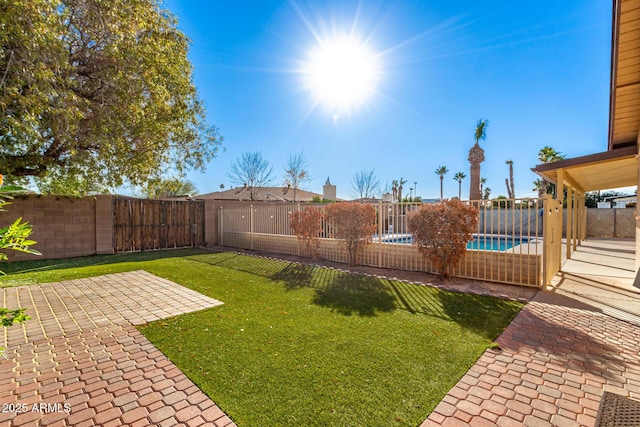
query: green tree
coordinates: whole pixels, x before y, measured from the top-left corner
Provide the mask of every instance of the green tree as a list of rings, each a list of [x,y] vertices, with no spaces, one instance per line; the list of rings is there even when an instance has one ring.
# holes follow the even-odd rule
[[[58,169],[52,170],[37,180],[37,186],[38,190],[41,194],[54,195],[62,195],[76,197],[81,197],[89,195],[102,194],[106,194],[110,193],[110,188],[106,185],[99,182],[94,182],[88,179],[80,172],[75,172],[74,168],[70,168],[65,171]]]
[[[566,156],[549,146],[545,146],[538,152],[538,159],[541,163],[545,164],[563,160]],[[552,183],[548,182],[543,178],[544,184],[545,185],[539,186],[539,196],[541,197],[546,191],[546,193],[555,195],[556,186]],[[560,197],[563,198],[562,194]]]
[[[546,190],[547,183],[543,180],[541,179],[537,179],[532,182],[534,186],[533,191],[538,191],[538,197],[541,198],[545,194]]]
[[[465,177],[466,179],[466,174],[463,172],[458,172],[454,175],[453,179],[457,181],[459,185],[459,192],[458,199],[461,199],[461,191],[462,181]],[[443,193],[442,192],[442,188],[441,189],[441,193]],[[441,194],[441,199],[442,197],[442,195],[443,194]],[[442,181],[441,184],[442,186]]]
[[[483,199],[485,200],[489,200],[491,192],[491,188],[489,187],[485,187],[484,190],[483,195]]]
[[[310,179],[309,173],[307,169],[308,165],[302,153],[295,154],[291,154],[288,159],[287,164],[287,168],[285,169],[284,184],[285,186],[293,189],[293,201],[295,202],[297,198],[297,193],[301,183],[309,181]]]
[[[164,178],[151,181],[144,186],[142,190],[142,195],[147,198],[156,199],[167,197],[187,196],[194,196],[198,194],[198,190],[193,182],[176,177],[172,177],[170,178]]]
[[[252,201],[257,199],[258,194],[263,187],[270,183],[273,179],[273,169],[269,162],[264,158],[259,151],[243,153],[240,158],[236,159],[231,165],[228,175],[231,181],[238,185],[247,187]]]
[[[439,175],[440,179],[440,199],[443,199],[443,183],[444,175],[449,171],[446,166],[439,166],[435,171],[436,174]]]
[[[14,0],[0,4],[0,169],[8,175],[35,177],[36,183],[47,178],[78,175],[80,181],[111,189],[126,183],[136,186],[160,175],[169,165],[180,173],[193,168],[203,170],[207,162],[216,155],[222,140],[216,127],[206,124],[204,107],[193,82],[193,68],[187,57],[189,40],[178,28],[177,19],[161,6],[160,0]]]

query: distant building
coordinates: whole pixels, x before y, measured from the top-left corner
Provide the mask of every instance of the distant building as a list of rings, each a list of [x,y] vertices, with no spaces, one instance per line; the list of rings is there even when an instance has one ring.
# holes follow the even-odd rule
[[[326,200],[335,201],[337,200],[336,193],[336,186],[331,184],[330,181],[329,177],[328,177],[323,188],[323,194],[322,198]]]
[[[263,187],[256,193],[256,201],[269,201],[294,202],[294,193],[293,188],[287,187]],[[218,191],[197,196],[197,199],[234,200],[245,201],[251,201],[249,187],[239,187],[222,191]],[[295,202],[311,202],[314,197],[322,199],[323,195],[321,194],[299,189],[296,192]]]
[[[626,208],[628,204],[629,205],[634,208],[637,200],[637,196],[633,195],[635,196],[626,196],[622,197],[612,198],[611,201],[613,204],[613,208]]]

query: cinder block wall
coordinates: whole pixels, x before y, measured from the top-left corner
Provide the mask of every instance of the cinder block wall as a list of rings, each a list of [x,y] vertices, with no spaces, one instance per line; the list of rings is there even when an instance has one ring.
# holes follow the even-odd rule
[[[37,256],[10,250],[4,252],[9,256],[9,260],[21,260],[63,258],[92,255],[98,253],[113,253],[112,232],[111,195],[104,196],[88,197],[78,199],[59,196],[32,196],[18,197],[13,200],[11,204],[5,207],[6,212],[0,212],[0,226],[7,226],[20,216],[34,227],[30,238],[38,243],[32,247],[41,252],[43,256]]]
[[[603,209],[591,208],[587,210],[587,237],[609,237],[634,238],[636,229],[635,222],[635,209],[631,208],[621,209]]]

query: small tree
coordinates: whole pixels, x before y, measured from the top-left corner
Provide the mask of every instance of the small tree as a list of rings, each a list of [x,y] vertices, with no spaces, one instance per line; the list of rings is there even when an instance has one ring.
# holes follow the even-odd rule
[[[144,197],[152,199],[157,199],[165,197],[190,196],[194,196],[198,195],[198,190],[194,183],[188,180],[183,179],[179,177],[171,177],[155,180],[151,180],[142,188],[141,193]]]
[[[478,219],[478,210],[472,206],[465,204],[458,200],[454,199],[439,203],[423,205],[415,212],[410,214],[408,222],[409,229],[414,237],[414,241],[421,253],[435,264],[441,278],[447,278],[465,253],[467,244],[476,228]]]
[[[328,221],[333,225],[332,229],[334,237],[343,240],[342,245],[347,249],[349,257],[349,265],[354,266],[357,262],[357,256],[361,248],[370,243],[376,228],[375,222],[376,218],[376,212],[372,205],[344,202],[329,205],[326,209],[326,216]]]
[[[240,158],[236,159],[231,165],[228,176],[233,183],[238,185],[247,187],[252,201],[256,200],[257,196],[261,189],[273,180],[273,169],[269,162],[263,158],[261,153],[257,151],[243,153]]]
[[[368,198],[375,197],[379,193],[380,183],[379,179],[376,177],[374,169],[365,170],[364,169],[357,172],[353,178],[352,185],[353,195],[360,198]]]
[[[307,169],[308,165],[302,153],[291,154],[288,159],[284,177],[284,185],[293,189],[293,201],[297,201],[297,193],[301,183],[309,181],[310,179],[309,173]]]
[[[322,221],[323,213],[322,209],[316,208],[308,207],[301,211],[297,211],[289,213],[289,222],[292,229],[300,241],[304,246],[306,251],[313,260],[319,259],[319,240],[322,230]]]

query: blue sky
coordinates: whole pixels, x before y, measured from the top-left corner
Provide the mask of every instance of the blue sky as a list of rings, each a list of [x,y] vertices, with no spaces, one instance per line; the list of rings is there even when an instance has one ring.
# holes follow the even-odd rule
[[[205,173],[190,172],[187,177],[204,193],[230,187],[229,164],[246,151],[260,151],[274,167],[275,185],[281,185],[288,155],[302,151],[313,179],[302,187],[319,193],[328,176],[337,187],[338,197],[352,198],[352,180],[357,171],[374,168],[383,188],[401,177],[408,181],[404,193],[417,182],[417,196],[439,198],[439,177],[433,171],[442,164],[450,170],[444,181],[444,197],[458,196],[458,184],[452,177],[459,170],[469,175],[468,151],[474,143],[473,132],[478,118],[488,119],[487,140],[481,143],[487,157],[480,170],[494,196],[506,195],[507,159],[514,161],[516,196],[531,196],[535,176],[529,169],[537,164],[537,151],[547,144],[570,157],[607,150],[610,67],[611,2],[599,0],[561,1],[383,1],[167,0],[163,5],[178,17],[180,29],[193,41],[190,52],[196,86],[206,105],[208,121],[220,128],[226,150],[210,163]],[[368,97],[344,109],[319,102],[302,71],[319,39],[327,41],[344,34],[365,44],[378,63],[377,78]],[[463,181],[463,198],[468,198],[469,177]]]

